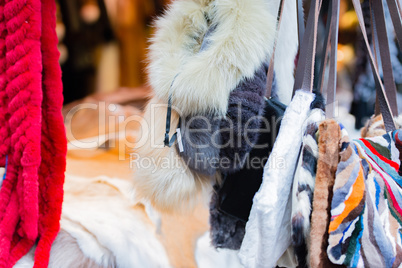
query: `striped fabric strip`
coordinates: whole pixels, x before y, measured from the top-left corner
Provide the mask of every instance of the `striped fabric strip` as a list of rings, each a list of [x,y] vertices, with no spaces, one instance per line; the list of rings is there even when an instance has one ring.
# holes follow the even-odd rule
[[[350,142],[346,139],[341,144],[340,162],[338,166],[331,209],[331,221],[329,229],[329,245],[327,251],[329,258],[334,264],[345,265],[349,267],[399,267],[402,263],[402,236],[401,232],[402,222],[402,178],[399,174],[400,166],[400,159],[402,144],[402,130],[398,130],[378,137],[356,140]]]

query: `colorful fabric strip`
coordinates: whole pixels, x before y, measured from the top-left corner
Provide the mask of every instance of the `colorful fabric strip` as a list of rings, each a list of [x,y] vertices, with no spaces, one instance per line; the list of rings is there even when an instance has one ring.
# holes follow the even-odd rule
[[[337,171],[331,210],[331,222],[329,228],[329,245],[327,251],[329,258],[334,264],[345,265],[349,267],[399,267],[402,263],[402,244],[401,240],[402,214],[402,178],[399,174],[400,166],[400,154],[402,130],[397,130],[392,133],[373,138],[361,139],[350,142],[346,141],[341,144],[340,161]]]

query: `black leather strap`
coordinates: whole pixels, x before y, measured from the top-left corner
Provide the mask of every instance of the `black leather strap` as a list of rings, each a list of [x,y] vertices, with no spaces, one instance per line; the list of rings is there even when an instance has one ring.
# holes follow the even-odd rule
[[[293,92],[293,96],[297,89],[303,89],[312,92],[313,88],[314,65],[315,59],[316,50],[317,30],[318,18],[319,14],[320,0],[312,0],[309,12],[306,29],[307,29],[303,37],[303,41],[300,45],[299,61],[296,69],[295,82]]]
[[[399,0],[387,0],[388,8],[390,13],[394,28],[396,37],[398,41],[400,49],[402,46],[402,22],[401,18]]]
[[[377,37],[379,52],[381,58],[381,62],[383,70],[384,88],[385,86],[386,95],[388,99],[391,110],[393,114],[398,114],[397,100],[395,80],[394,79],[389,47],[385,18],[383,5],[381,0],[370,0],[370,5],[374,15],[373,24]]]
[[[171,121],[172,105],[171,94],[169,90],[168,107],[167,106],[166,124],[166,128],[164,140],[164,146],[167,147],[172,147],[177,138],[177,132],[174,133],[171,139],[170,136],[169,137],[171,126]],[[180,128],[181,122],[181,118],[180,116],[178,125]],[[177,75],[176,75],[173,80],[170,87],[172,87],[173,84]]]
[[[328,54],[329,52],[329,74],[327,83],[325,86],[327,90],[327,94],[326,117],[330,119],[335,117],[335,104],[336,90],[337,80],[336,82],[337,74],[337,46],[338,42],[339,22],[339,14],[340,4],[338,0],[330,0],[328,12],[326,28],[326,32],[323,49],[324,53],[321,59],[321,64],[318,83],[321,93],[324,86],[324,80],[327,62]]]
[[[329,73],[327,87],[327,98],[326,113],[326,117],[330,119],[335,117],[335,100],[336,96],[337,76],[337,52],[338,40],[339,24],[339,20],[340,0],[331,0],[331,19],[330,36],[331,44],[330,42],[331,49],[330,58]]]
[[[301,46],[304,36],[305,30],[304,13],[303,4],[303,0],[297,0],[297,10],[298,28],[299,47],[299,56],[300,54],[300,50]]]
[[[325,31],[325,38],[323,44],[323,49],[322,47],[323,54],[321,58],[320,68],[318,76],[318,87],[320,92],[323,92],[324,81],[327,64],[329,62],[327,62],[329,51],[331,46],[330,41],[331,26],[332,12],[332,5],[329,5],[328,10],[328,14],[326,26]]]
[[[375,64],[374,58],[371,51],[364,22],[362,9],[359,0],[352,0],[358,19],[359,23],[363,36],[366,46],[367,51],[372,68],[376,85],[378,97],[380,104],[380,109],[383,116],[384,124],[387,131],[392,131],[396,129],[395,124],[393,120],[393,115],[386,95],[379,73],[377,66]]]

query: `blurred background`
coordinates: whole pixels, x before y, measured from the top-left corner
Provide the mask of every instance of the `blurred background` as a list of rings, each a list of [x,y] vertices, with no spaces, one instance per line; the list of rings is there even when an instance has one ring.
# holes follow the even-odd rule
[[[164,0],[58,0],[58,14],[57,33],[59,38],[60,62],[62,66],[65,104],[82,98],[94,93],[105,93],[115,91],[122,87],[134,88],[141,91],[140,87],[145,83],[145,59],[147,40],[151,33],[151,24],[152,18],[160,14],[168,1]]]
[[[60,62],[62,66],[65,104],[71,103],[93,94],[104,97],[119,93],[124,100],[131,100],[135,106],[141,107],[150,91],[146,86],[146,77],[145,73],[147,40],[152,34],[151,25],[153,18],[161,14],[170,0],[58,0],[58,17],[57,32],[60,40],[59,49],[61,53]],[[340,106],[343,110],[340,114],[346,116],[352,114],[350,124],[359,130],[374,111],[375,94],[374,81],[371,76],[362,39],[358,31],[357,19],[351,5],[351,1],[341,0],[340,30],[338,51],[338,94]],[[400,50],[395,39],[391,35],[391,54],[395,77],[398,88],[402,81],[402,71]],[[323,32],[325,25],[325,15],[320,26]],[[368,0],[363,8],[368,13]],[[308,0],[304,10],[308,10]]]
[[[164,247],[173,267],[241,267],[234,252],[214,250],[210,245],[208,233],[209,228],[207,202],[200,202],[193,212],[184,215],[158,214],[145,204],[131,204],[132,200],[116,190],[115,184],[127,190],[132,176],[130,153],[141,132],[139,123],[144,105],[153,92],[146,86],[146,55],[147,41],[152,35],[152,20],[162,13],[169,0],[57,0],[58,8],[57,32],[59,39],[60,63],[63,71],[64,103],[63,113],[69,142],[68,147],[64,208],[68,208],[72,215],[81,215],[80,223],[87,227],[82,233],[88,232],[92,225],[91,216],[81,212],[84,207],[109,219],[121,217],[122,213],[133,216],[134,221],[128,225],[127,230],[131,230],[133,226],[152,226],[154,232],[149,235],[149,239],[155,236]],[[341,0],[338,54],[338,81],[337,86],[338,112],[337,117],[345,126],[352,138],[360,137],[359,130],[374,113],[375,95],[375,86],[361,34],[358,30],[358,22],[350,1]],[[402,84],[402,74],[401,53],[394,36],[388,11],[386,8],[386,17],[394,76],[399,90]],[[320,21],[317,51],[318,58],[322,54],[326,17],[324,13]],[[68,231],[69,214],[63,211],[61,226],[64,231]],[[120,221],[116,221],[116,226],[102,220],[100,224],[105,224],[105,231],[112,227],[116,230],[121,230]],[[370,12],[367,0],[362,3],[368,26],[370,22]],[[109,209],[109,202],[118,202],[115,209]],[[310,0],[306,0],[305,11],[307,13]],[[402,103],[401,94],[398,94],[399,103]],[[323,0],[324,10],[328,2]],[[90,236],[83,236],[83,242]],[[103,232],[94,235],[103,236]]]

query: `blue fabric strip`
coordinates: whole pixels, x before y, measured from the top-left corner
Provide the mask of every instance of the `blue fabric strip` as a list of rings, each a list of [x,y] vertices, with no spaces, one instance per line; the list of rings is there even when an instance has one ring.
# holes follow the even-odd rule
[[[7,171],[8,161],[8,154],[6,157],[6,162],[4,176],[3,174],[2,181],[4,181],[5,180]],[[0,186],[1,188],[1,183]]]

